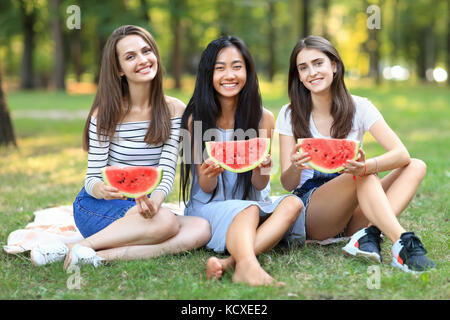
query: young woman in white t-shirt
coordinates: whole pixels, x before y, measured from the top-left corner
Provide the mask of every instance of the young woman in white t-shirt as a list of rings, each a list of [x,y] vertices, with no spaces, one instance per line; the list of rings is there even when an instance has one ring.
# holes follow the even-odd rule
[[[347,255],[362,256],[381,263],[380,246],[381,232],[392,241],[393,265],[405,271],[418,272],[437,267],[432,260],[426,257],[426,252],[419,238],[412,232],[406,232],[399,222],[397,217],[407,206],[414,196],[426,172],[426,166],[423,161],[411,158],[405,146],[369,100],[349,94],[344,82],[344,66],[338,52],[326,39],[316,36],[310,36],[299,41],[291,54],[288,80],[290,103],[283,107],[278,117],[275,131],[280,134],[281,182],[285,190],[292,191],[300,197],[304,203],[304,211],[298,220],[304,221],[307,238],[320,240],[332,237],[343,232],[352,238],[343,250]],[[325,138],[346,138],[359,140],[362,147],[363,135],[367,130],[387,150],[384,154],[367,160],[361,148],[357,161],[349,161],[342,172],[335,174],[324,174],[310,168],[306,164],[310,159],[307,153],[298,153],[299,146],[297,139],[306,137]],[[383,178],[379,180],[378,172],[393,170]]]

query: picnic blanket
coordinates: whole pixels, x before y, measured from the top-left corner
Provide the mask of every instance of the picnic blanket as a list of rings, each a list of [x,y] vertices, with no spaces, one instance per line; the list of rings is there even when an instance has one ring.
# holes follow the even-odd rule
[[[77,228],[73,216],[73,210],[72,206],[58,206],[39,210],[34,212],[34,221],[26,225],[24,229],[19,229],[10,233],[7,239],[7,244],[3,246],[5,252],[11,254],[17,254],[32,250],[38,243],[41,244],[58,241],[65,243],[77,242],[83,239],[83,237]],[[332,238],[321,241],[311,240],[305,241],[308,243],[316,243],[320,245],[326,245],[349,240],[348,236],[341,238]],[[184,209],[184,204],[164,203],[162,206],[171,210],[176,214],[183,215]]]

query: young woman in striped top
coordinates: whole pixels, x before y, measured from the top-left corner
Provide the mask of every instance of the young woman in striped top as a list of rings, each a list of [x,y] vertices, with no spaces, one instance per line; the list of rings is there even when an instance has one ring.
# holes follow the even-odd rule
[[[156,43],[150,34],[144,29],[134,26],[122,26],[114,31],[105,45],[100,74],[98,90],[84,129],[83,146],[88,153],[88,166],[84,187],[74,201],[74,216],[77,227],[85,239],[73,245],[54,244],[40,247],[32,251],[32,260],[35,265],[41,265],[65,259],[64,268],[76,264],[90,263],[96,266],[102,261],[119,259],[124,260],[148,258],[168,253],[174,253],[203,246],[210,239],[210,225],[204,218],[176,216],[170,210],[160,207],[172,189],[175,176],[180,135],[181,116],[186,106],[179,100],[164,95],[162,85],[162,67]],[[163,175],[161,183],[150,195],[134,199],[127,199],[116,189],[103,183],[100,169],[108,165],[131,166],[159,166],[163,168]]]

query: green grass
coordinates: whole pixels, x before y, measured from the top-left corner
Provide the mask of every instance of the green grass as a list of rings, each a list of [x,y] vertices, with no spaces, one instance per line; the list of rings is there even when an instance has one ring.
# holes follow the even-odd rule
[[[401,224],[407,229],[414,230],[423,240],[429,255],[439,266],[439,270],[421,275],[406,274],[390,266],[390,243],[388,239],[381,245],[384,262],[380,267],[381,277],[380,289],[369,290],[367,286],[369,262],[343,257],[340,244],[327,246],[309,245],[301,249],[276,249],[259,257],[262,266],[275,278],[287,284],[281,288],[270,287],[256,288],[232,283],[230,274],[226,274],[220,282],[207,281],[205,277],[205,261],[214,253],[204,249],[142,261],[119,261],[97,269],[86,265],[80,269],[81,289],[68,289],[67,282],[73,275],[63,271],[61,263],[32,269],[28,254],[8,255],[2,251],[0,255],[0,299],[293,299],[449,299],[449,207],[450,113],[449,109],[450,93],[449,88],[429,86],[386,85],[372,88],[360,87],[351,88],[351,93],[367,97],[380,109],[387,121],[402,139],[412,155],[427,162],[427,174],[416,196],[400,218]],[[33,212],[39,209],[60,205],[70,205],[83,183],[86,166],[86,153],[81,150],[81,134],[85,119],[75,117],[64,119],[37,119],[26,115],[37,110],[60,110],[72,112],[88,111],[94,95],[69,95],[62,93],[36,92],[16,92],[8,94],[8,102],[12,113],[19,149],[0,148],[0,241],[4,245],[10,232],[23,227],[34,219]],[[263,102],[276,116],[281,106],[288,101],[282,86],[262,83]],[[382,153],[382,149],[367,135],[364,149],[369,157]],[[272,194],[277,195],[286,193],[279,183],[279,167],[272,174]],[[168,94],[176,96],[186,102],[190,93],[170,90]],[[167,200],[175,203],[178,199],[178,182]],[[272,150],[275,163],[279,158],[278,143],[276,138]]]

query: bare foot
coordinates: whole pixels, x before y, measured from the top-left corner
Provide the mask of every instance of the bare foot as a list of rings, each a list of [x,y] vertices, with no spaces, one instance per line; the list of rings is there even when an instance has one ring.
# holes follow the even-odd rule
[[[223,270],[222,265],[220,261],[221,260],[216,257],[212,257],[208,259],[207,263],[206,276],[208,280],[212,279],[216,280],[220,279],[223,273]]]
[[[234,267],[234,260],[231,256],[225,259],[220,259],[216,257],[212,257],[208,259],[207,264],[206,276],[208,280],[210,279],[219,280],[225,271],[232,267]]]
[[[255,261],[245,261],[236,264],[235,272],[232,278],[233,282],[240,283],[245,283],[251,286],[262,286],[271,285],[280,286],[284,286],[285,284],[277,281],[269,275],[266,271],[262,269],[257,260]]]

